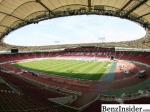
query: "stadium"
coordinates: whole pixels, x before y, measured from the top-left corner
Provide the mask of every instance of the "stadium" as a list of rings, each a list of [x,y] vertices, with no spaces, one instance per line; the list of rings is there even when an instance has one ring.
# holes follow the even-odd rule
[[[101,104],[150,104],[150,25],[150,0],[0,0],[0,76],[0,112],[101,112]],[[81,16],[84,15],[100,15],[111,16],[128,20],[136,23],[146,30],[146,35],[138,39],[128,41],[112,42],[82,43],[57,45],[35,46],[23,46],[7,44],[3,41],[11,32],[19,30],[19,29],[32,24],[37,24],[42,21],[65,17],[77,16]]]

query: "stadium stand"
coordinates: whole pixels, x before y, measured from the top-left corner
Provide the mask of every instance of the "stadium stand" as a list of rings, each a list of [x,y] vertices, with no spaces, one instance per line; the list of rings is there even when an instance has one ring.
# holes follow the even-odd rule
[[[61,91],[60,87],[61,88],[66,88],[75,91],[79,91],[83,94],[77,94],[80,96],[80,95],[83,97],[85,93],[86,95],[87,90],[91,91],[95,91],[93,88],[92,82],[87,81],[87,84],[84,80],[84,83],[81,81],[74,80],[61,78],[62,77],[47,77],[44,75],[33,75],[33,73],[29,71],[23,71],[20,69],[15,67],[10,64],[21,60],[30,59],[40,58],[59,57],[70,57],[83,56],[90,57],[107,58],[111,58],[113,55],[115,59],[124,60],[134,61],[149,64],[149,52],[141,52],[137,51],[133,52],[129,51],[117,51],[113,48],[89,47],[87,47],[83,46],[85,47],[74,48],[70,48],[55,52],[38,52],[10,54],[0,54],[3,59],[2,61],[1,59],[1,70],[0,76],[6,81],[11,83],[12,84],[17,86],[23,95],[18,96],[18,95],[13,93],[9,96],[14,95],[15,99],[11,99],[12,101],[10,102],[14,102],[16,98],[17,99],[22,99],[25,103],[23,104],[24,110],[33,109],[33,110],[39,106],[45,109],[49,108],[49,105],[48,98],[55,98],[59,101],[59,97],[63,97],[65,95],[63,94],[57,94],[38,87],[35,87],[35,85],[31,85],[25,82],[21,79],[21,81],[16,77],[17,75],[29,80],[35,82],[35,81],[42,84],[46,84],[47,86],[57,88],[54,90],[58,90]],[[111,96],[104,96],[100,98],[100,99],[93,102],[85,108],[84,107],[83,111],[87,112],[91,110],[92,109],[94,109],[94,112],[98,112],[100,107],[102,103],[121,103],[117,101],[118,97],[119,96],[114,97],[110,95]],[[124,96],[121,102],[124,103],[132,103],[136,102],[136,101],[140,103],[145,102],[149,103],[149,101],[144,96],[140,94],[136,94],[136,98],[135,96],[135,92],[132,93],[134,94]],[[130,85],[138,83],[142,81],[137,77],[132,77],[125,80],[121,80],[113,84],[112,88],[120,88],[125,86],[126,85],[130,86]],[[70,106],[77,107],[80,105],[78,100],[70,104],[68,105]],[[16,76],[9,73],[5,73],[1,72],[4,70],[5,71],[13,71],[13,74],[16,74]],[[10,110],[16,108],[11,108],[15,105],[15,103],[11,103],[10,105],[9,103]],[[4,93],[4,92],[0,94],[4,96],[6,96],[4,94],[8,95],[10,93]],[[34,102],[41,102],[38,104],[34,105]],[[27,102],[31,102],[33,104],[26,104],[26,101]],[[34,101],[28,101],[28,99],[32,100]],[[124,92],[122,90],[120,94]],[[132,82],[130,83],[126,84],[128,83],[126,82]],[[70,93],[65,92],[65,93],[70,94]],[[20,107],[16,107],[19,109],[20,109]],[[7,99],[4,100],[7,102]],[[97,87],[97,91],[99,91],[98,89]],[[137,91],[139,90],[137,87]],[[119,94],[119,91],[118,93],[115,94]],[[5,104],[4,101],[3,104]],[[3,109],[5,109],[4,106]],[[25,98],[28,97],[30,98]],[[59,105],[61,104],[56,104]]]
[[[150,15],[149,11],[150,7],[150,0],[80,0],[32,0],[34,1],[26,0],[0,0],[0,112],[70,112],[82,111],[85,112],[100,112],[100,107],[102,103],[150,103],[149,92],[150,92],[149,79],[150,52],[149,47],[150,49]],[[37,46],[30,47],[9,45],[3,42],[3,38],[13,31],[24,26],[31,24],[35,24],[39,22],[45,20],[65,16],[80,15],[84,14],[92,14],[101,15],[114,16],[133,21],[140,24],[147,31],[146,35],[142,38],[137,40],[122,42],[112,42],[108,43],[100,42],[96,43],[64,45],[55,45],[45,46],[35,47]],[[23,71],[15,67],[11,64],[28,59],[56,57],[89,57],[106,58],[110,59],[113,55],[114,61],[121,60],[136,62],[141,69],[133,70],[131,77],[126,77],[122,79],[119,75],[119,73],[109,85],[106,84],[109,82],[93,81],[85,81],[83,82],[79,80],[78,81],[69,79],[65,79],[61,77],[58,78],[54,77],[48,77],[44,75],[35,76],[32,71]],[[48,102],[48,98],[66,97],[66,93],[67,95],[78,94],[79,99],[71,104],[65,105],[60,104],[49,101]],[[141,79],[137,75],[133,75],[138,71],[136,70],[145,70],[146,75],[147,76]],[[125,87],[123,86],[128,86],[127,90],[131,90],[132,93],[124,94],[124,90],[119,89]],[[14,54],[10,53],[10,49],[16,48],[20,51]],[[116,47],[126,48],[126,50],[117,51],[115,48]],[[84,107],[85,101],[90,103],[83,109],[82,106]],[[129,48],[136,48],[136,51],[129,50]],[[103,94],[106,92],[113,93],[110,95]],[[101,97],[95,100],[95,96],[97,97],[99,94]],[[46,85],[46,86],[41,85],[36,82],[39,82]],[[113,92],[117,92],[114,97]],[[147,85],[143,87],[143,83]],[[49,91],[48,87],[52,87]],[[132,85],[131,89],[128,87]],[[19,90],[20,94],[17,93]],[[111,91],[106,91],[109,89]],[[76,108],[80,106],[81,108]],[[119,97],[116,96],[119,94]]]
[[[0,105],[0,109],[5,112],[6,111],[17,111],[15,112],[24,111],[32,111],[30,112],[38,111],[42,112],[43,111],[58,112],[58,109],[59,107],[59,111],[61,111],[63,112],[63,109],[61,110],[59,106],[60,105],[53,104],[53,103],[48,101],[48,98],[52,98],[65,96],[64,95],[59,93],[46,90],[39,87],[37,87],[33,85],[15,77],[14,76],[14,75],[2,72],[0,72],[0,75],[5,81],[14,85],[18,87],[16,88],[19,88],[22,94],[19,95],[14,92],[6,91],[9,88],[6,86],[1,84],[0,89],[1,90],[0,95],[0,101],[1,99]],[[66,110],[64,112],[67,112],[67,108]],[[58,108],[56,107],[58,106]]]

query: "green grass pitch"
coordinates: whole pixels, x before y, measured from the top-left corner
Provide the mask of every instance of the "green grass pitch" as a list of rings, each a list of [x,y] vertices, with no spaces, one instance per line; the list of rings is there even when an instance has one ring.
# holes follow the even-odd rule
[[[71,60],[63,60],[49,59],[45,59],[43,60],[36,60],[28,62],[19,63],[15,64],[15,66],[21,68],[36,72],[45,73],[49,75],[54,75],[66,77],[73,78],[75,78],[83,80],[98,80],[104,75],[108,73],[111,66],[112,66],[112,62],[107,62],[89,61]]]

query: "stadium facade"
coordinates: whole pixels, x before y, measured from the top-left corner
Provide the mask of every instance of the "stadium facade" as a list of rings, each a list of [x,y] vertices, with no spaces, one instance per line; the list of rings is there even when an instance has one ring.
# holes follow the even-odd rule
[[[150,104],[150,54],[149,50],[150,46],[150,0],[0,0],[0,51],[8,51],[0,54],[0,111],[5,112],[13,111],[18,112],[22,111],[29,112],[100,112],[100,106],[104,103],[115,103],[119,104],[126,103],[124,104],[136,103],[140,104],[145,103]],[[138,40],[122,42],[80,44],[68,45],[32,47],[28,47],[14,46],[3,43],[3,38],[11,32],[29,24],[36,24],[40,21],[66,16],[79,15],[83,15],[85,14],[91,14],[113,16],[128,19],[137,23],[144,27],[147,32],[145,36]],[[104,71],[100,79],[97,73],[100,67],[100,66],[106,67],[110,68]],[[13,65],[27,62],[31,62],[26,68],[21,68]],[[50,58],[51,60],[56,59],[58,61],[51,61],[39,66],[36,63],[43,59],[41,63]],[[71,63],[67,60],[71,59],[76,60],[77,58],[79,62]],[[99,61],[108,62],[105,66],[104,62],[100,65]],[[85,75],[89,75],[89,81],[84,77]],[[37,68],[28,68],[33,66],[33,62]],[[90,79],[95,75],[94,80]],[[62,59],[65,59],[62,64]],[[43,73],[43,67],[45,71]],[[78,73],[79,71],[83,73]],[[57,69],[57,65],[59,65]]]

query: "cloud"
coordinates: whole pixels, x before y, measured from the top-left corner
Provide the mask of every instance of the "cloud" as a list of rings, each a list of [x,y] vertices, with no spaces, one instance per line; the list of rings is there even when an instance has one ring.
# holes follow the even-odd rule
[[[41,22],[38,23],[40,24],[33,24],[19,29],[9,34],[4,40],[6,43],[15,45],[32,46],[50,45],[63,44],[86,43],[99,42],[103,41],[99,38],[105,38],[104,40],[108,42],[113,41],[122,41],[139,39],[145,35],[145,31],[142,27],[135,23],[127,20],[114,17],[110,17],[93,15],[83,15],[81,16],[76,16],[59,18],[48,20]]]

